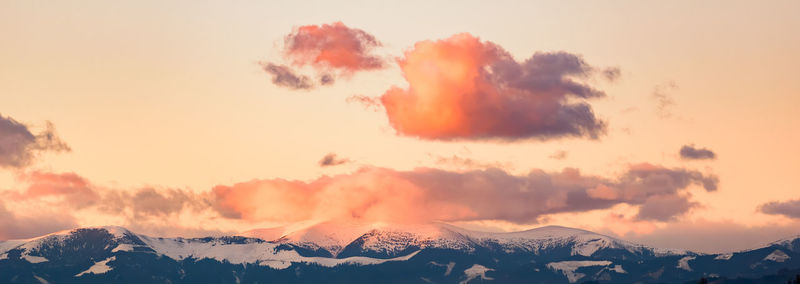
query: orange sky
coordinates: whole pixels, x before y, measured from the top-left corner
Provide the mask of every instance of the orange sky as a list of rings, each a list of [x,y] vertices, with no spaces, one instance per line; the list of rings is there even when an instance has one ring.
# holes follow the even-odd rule
[[[468,227],[492,230],[517,230],[552,224],[584,228],[648,244],[714,251],[742,249],[798,233],[799,199],[800,116],[794,109],[800,102],[800,83],[795,72],[800,63],[798,1],[730,1],[645,3],[640,1],[568,2],[559,1],[437,2],[424,1],[311,3],[112,1],[89,1],[79,5],[38,1],[0,1],[0,116],[23,124],[35,138],[18,153],[32,153],[32,159],[12,159],[0,149],[0,214],[17,221],[0,222],[0,239],[29,236],[72,226],[116,224],[155,234],[184,235],[241,231],[280,224],[282,213],[314,220],[333,214],[384,219],[399,208],[445,208],[434,216]],[[433,170],[461,179],[474,178],[499,191],[487,204],[480,204],[483,186],[460,198],[454,184],[427,182]],[[666,192],[644,194],[658,185],[633,186],[636,169],[646,164],[670,172]],[[264,63],[283,65],[309,80],[310,89],[294,89],[275,84]],[[507,200],[496,196],[518,196],[510,189],[541,194],[515,212],[497,211]],[[686,160],[678,154],[684,144],[714,151],[716,159]],[[680,179],[693,173],[719,178],[717,190],[707,190],[697,183],[679,184]],[[583,96],[563,91],[567,79],[604,94]],[[694,239],[728,238],[718,242],[675,241],[674,230],[694,232]],[[549,186],[510,186],[504,182],[533,183],[532,174],[558,181]],[[46,141],[47,120],[70,152]],[[559,195],[570,189],[596,198],[581,203]],[[264,199],[286,207],[284,212],[244,202]],[[346,100],[355,95],[374,99],[377,109]],[[343,163],[321,167],[319,160],[333,152]],[[558,114],[579,109],[576,105],[587,105],[594,116]],[[326,25],[322,32],[299,35],[300,27]],[[575,55],[586,65],[558,65],[547,60],[571,60]],[[620,70],[618,78],[605,78],[607,68]],[[0,148],[23,143],[0,138]],[[221,194],[223,188],[239,188],[231,195]],[[358,45],[373,36],[376,44]],[[672,217],[668,210],[686,211]],[[335,81],[323,84],[324,75]]]

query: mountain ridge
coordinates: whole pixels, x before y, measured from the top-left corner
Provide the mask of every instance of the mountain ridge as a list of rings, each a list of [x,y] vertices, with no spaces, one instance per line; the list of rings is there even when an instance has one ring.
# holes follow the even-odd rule
[[[540,283],[575,283],[586,281],[634,283],[680,282],[703,277],[761,277],[788,269],[800,268],[800,238],[779,240],[767,246],[750,250],[723,254],[704,254],[683,250],[672,250],[648,247],[585,230],[559,226],[549,226],[517,232],[483,232],[470,230],[444,223],[413,225],[380,224],[365,226],[352,225],[336,235],[337,224],[329,223],[318,226],[313,225],[286,233],[271,240],[236,235],[198,238],[164,238],[141,235],[119,226],[88,227],[61,231],[30,239],[0,241],[0,283],[22,278],[36,282],[39,278],[55,282],[83,282],[94,279],[98,282],[126,282],[134,269],[146,269],[154,279],[138,279],[142,282],[202,283],[207,282],[257,282],[261,279],[277,279],[281,282],[296,283],[318,282],[369,283],[376,281],[405,283],[412,282],[447,283],[477,281],[495,281],[503,283],[534,279]],[[211,276],[207,279],[192,278],[214,270],[228,276]]]

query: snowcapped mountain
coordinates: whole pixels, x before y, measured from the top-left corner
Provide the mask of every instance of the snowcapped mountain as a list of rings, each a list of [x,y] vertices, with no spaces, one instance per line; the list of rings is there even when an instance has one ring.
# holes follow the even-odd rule
[[[163,238],[140,235],[121,227],[102,227],[68,230],[30,239],[0,241],[0,282],[7,283],[133,282],[138,283],[254,283],[258,282],[301,283],[333,282],[338,283],[461,283],[479,282],[516,283],[579,283],[589,281],[615,283],[670,283],[696,280],[701,277],[756,278],[800,267],[800,238],[782,240],[758,249],[726,254],[700,254],[686,251],[657,249],[639,245],[583,230],[554,226],[509,233],[476,232],[441,223],[414,225],[337,223],[327,222],[296,229],[278,228],[249,231],[238,236],[195,238]]]

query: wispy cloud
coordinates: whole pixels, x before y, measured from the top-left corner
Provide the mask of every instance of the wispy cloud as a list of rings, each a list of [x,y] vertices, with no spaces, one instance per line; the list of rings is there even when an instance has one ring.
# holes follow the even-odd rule
[[[660,85],[658,85],[655,87],[651,96],[654,100],[656,104],[656,114],[661,118],[668,118],[672,116],[671,107],[675,105],[675,101],[670,92],[678,88],[678,85],[674,82],[671,81]]]

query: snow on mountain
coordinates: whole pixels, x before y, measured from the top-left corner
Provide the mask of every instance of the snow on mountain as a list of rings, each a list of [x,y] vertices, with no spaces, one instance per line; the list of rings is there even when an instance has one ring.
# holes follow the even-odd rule
[[[688,271],[692,271],[692,269],[689,264],[689,260],[690,261],[696,258],[695,256],[688,256],[684,257],[679,260],[677,265],[676,268],[679,268]]]
[[[312,250],[323,249],[329,252],[334,256],[343,250],[348,244],[375,226],[372,224],[368,224],[349,222],[337,222],[330,221],[320,223],[295,231],[289,233],[277,240],[277,242],[284,243],[289,243]]]
[[[730,260],[732,258],[733,254],[734,253],[728,253],[724,254],[721,254],[714,257],[714,260]]]
[[[141,240],[157,253],[178,260],[190,258],[197,259],[214,259],[220,261],[224,261],[235,264],[254,263],[278,269],[288,268],[293,263],[313,263],[328,267],[332,267],[344,264],[373,265],[393,261],[405,261],[415,256],[418,252],[413,252],[407,255],[388,259],[380,259],[365,257],[334,258],[324,257],[303,257],[294,250],[286,250],[278,249],[279,243],[267,242],[257,239],[238,239],[234,242],[229,238],[212,238],[194,239],[172,238],[156,238],[144,236],[138,236]]]
[[[772,253],[771,253],[762,259],[765,261],[784,262],[790,258],[787,254],[780,250],[775,249]]]
[[[91,267],[86,270],[75,275],[75,277],[79,277],[85,274],[102,274],[107,272],[111,270],[112,268],[107,265],[108,262],[115,260],[115,256],[110,256],[112,257],[107,258],[104,260],[97,262],[91,266]]]
[[[454,268],[456,263],[451,261],[446,264],[442,264],[432,261],[428,264],[447,268],[446,269],[444,276],[447,276],[451,274],[453,269]]]
[[[288,229],[284,226],[280,226],[282,227],[266,228],[250,230],[237,235],[242,237],[255,238],[260,239],[268,241],[277,240],[286,235]]]
[[[479,243],[493,242],[502,245],[509,252],[520,250],[527,252],[539,253],[546,249],[565,246],[570,246],[572,255],[590,256],[600,249],[605,248],[623,248],[634,252],[641,247],[630,244],[606,236],[583,230],[556,226],[548,226],[519,232],[499,233],[479,232],[460,229],[463,233]]]
[[[465,270],[464,273],[467,279],[459,283],[465,284],[476,278],[480,277],[480,279],[485,280],[495,280],[492,278],[486,276],[486,272],[490,271],[494,271],[494,269],[488,268],[482,265],[478,264],[474,264],[473,266]]]
[[[797,235],[792,237],[773,242],[768,245],[769,246],[777,246],[782,247],[790,251],[796,252],[800,252],[800,235]]]
[[[361,246],[361,252],[372,252],[385,255],[394,255],[412,248],[435,248],[452,249],[471,252],[477,247],[498,247],[506,253],[529,253],[540,254],[550,249],[569,247],[572,255],[591,256],[601,249],[620,249],[635,253],[649,252],[659,256],[688,254],[682,250],[656,249],[630,243],[607,236],[583,230],[556,226],[548,226],[520,232],[482,232],[469,230],[442,223],[433,223],[421,225],[408,225],[386,224],[376,227],[352,242]]]
[[[568,279],[569,283],[574,283],[586,276],[585,274],[576,272],[579,268],[583,267],[596,266],[608,266],[613,263],[610,261],[562,261],[549,263],[547,265],[548,268],[562,272]],[[616,270],[616,266],[614,269]]]
[[[40,249],[54,246],[63,245],[67,239],[72,237],[78,230],[97,229],[104,230],[113,236],[114,239],[119,240],[120,244],[125,242],[121,240],[127,235],[135,235],[123,227],[115,226],[103,226],[99,227],[91,227],[76,229],[59,231],[38,237],[27,239],[0,241],[0,255],[7,257],[7,252],[19,248],[22,252],[20,257],[31,263],[40,263],[48,261],[47,258],[37,255]]]

